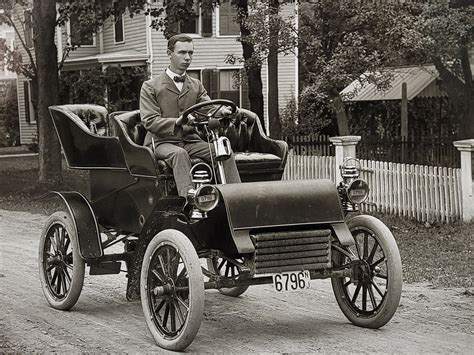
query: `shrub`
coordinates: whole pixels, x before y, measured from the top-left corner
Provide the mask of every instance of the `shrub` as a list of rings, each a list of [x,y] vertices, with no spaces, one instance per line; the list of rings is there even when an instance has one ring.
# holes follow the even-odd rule
[[[283,136],[314,134],[328,134],[335,135],[337,132],[337,127],[336,120],[332,111],[330,100],[327,96],[318,91],[317,86],[309,86],[304,88],[300,95],[298,105],[295,99],[291,99],[281,114]]]

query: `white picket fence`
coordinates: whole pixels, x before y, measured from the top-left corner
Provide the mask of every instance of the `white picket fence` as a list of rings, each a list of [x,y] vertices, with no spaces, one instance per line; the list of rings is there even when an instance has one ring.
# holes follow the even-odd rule
[[[448,222],[461,219],[462,214],[461,205],[461,173],[460,169],[392,163],[364,160],[360,160],[363,168],[361,177],[368,182],[370,189],[369,197],[361,207],[363,211],[371,213],[375,211],[413,218],[421,222],[431,221]],[[326,178],[336,182],[335,169],[335,157],[329,156],[311,156],[289,155],[283,178],[285,180],[312,179]]]

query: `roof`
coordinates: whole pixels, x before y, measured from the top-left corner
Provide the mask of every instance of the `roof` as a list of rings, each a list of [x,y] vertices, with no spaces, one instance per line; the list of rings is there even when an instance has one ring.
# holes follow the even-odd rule
[[[407,99],[410,100],[418,96],[427,97],[435,97],[444,96],[437,83],[439,77],[438,73],[433,65],[421,67],[417,66],[405,67],[400,67],[388,69],[392,72],[393,76],[388,89],[384,90],[378,89],[374,83],[364,83],[362,86],[359,80],[355,80],[340,93],[344,101],[368,101],[391,100],[401,100],[402,88],[402,83],[407,83]]]
[[[98,54],[90,56],[76,58],[72,58],[66,59],[64,64],[65,68],[82,66],[94,64],[115,64],[140,63],[144,64],[145,61],[149,59],[149,56],[145,53],[140,52],[135,50],[126,50],[122,51]]]

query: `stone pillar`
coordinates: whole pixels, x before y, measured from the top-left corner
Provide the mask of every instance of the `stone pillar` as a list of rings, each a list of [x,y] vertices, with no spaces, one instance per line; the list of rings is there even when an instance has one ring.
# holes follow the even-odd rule
[[[361,139],[361,136],[338,136],[334,137],[330,137],[329,139],[331,143],[335,146],[335,156],[336,160],[335,165],[336,172],[335,170],[336,184],[343,180],[341,179],[339,167],[343,164],[344,160],[349,157],[356,158],[356,146]]]
[[[468,140],[457,141],[453,142],[454,146],[460,151],[461,157],[461,190],[462,212],[462,219],[466,222],[474,221],[474,199],[473,192],[474,188],[473,184],[473,161],[474,143],[474,139],[466,139]]]

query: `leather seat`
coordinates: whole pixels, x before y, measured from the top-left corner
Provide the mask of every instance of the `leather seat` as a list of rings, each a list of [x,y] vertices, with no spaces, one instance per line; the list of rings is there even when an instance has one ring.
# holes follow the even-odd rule
[[[70,104],[66,105],[49,106],[49,111],[59,139],[65,155],[67,164],[70,168],[93,169],[113,168],[127,170],[126,160],[118,138],[109,136],[108,114],[106,108],[102,106],[89,104]]]
[[[280,180],[286,163],[288,148],[287,143],[283,141],[270,139],[263,132],[258,116],[254,113],[248,110],[240,109],[243,114],[231,117],[228,124],[221,128],[219,133],[225,136],[230,140],[235,156],[236,162],[242,181]],[[131,144],[134,148],[147,149],[151,154],[151,149],[143,147],[146,130],[141,123],[139,110],[127,112],[115,112],[110,115],[115,121],[118,130],[122,130],[125,137],[121,137],[120,132],[116,132],[124,145],[124,153],[128,156],[127,160],[137,159],[131,150]],[[171,168],[162,160],[156,160],[156,170],[157,174],[172,174]],[[203,160],[197,159],[192,159],[192,164],[196,163]]]
[[[156,162],[155,166],[156,174],[161,175],[172,175],[172,168],[163,160],[155,159],[154,155],[150,147],[144,147],[143,145],[146,134],[146,131],[141,122],[139,109],[135,111],[125,112],[115,112],[111,114],[112,119],[116,120],[116,124],[120,125],[115,131],[122,129],[126,135],[124,138],[128,138],[128,142],[121,142],[130,148],[130,143],[134,148],[147,149],[152,155]],[[130,159],[131,162],[138,158],[130,149],[124,148],[125,153]],[[193,165],[203,160],[196,158],[190,160]],[[118,132],[114,132],[116,135]]]
[[[288,147],[287,143],[281,140],[275,140],[268,137],[264,133],[258,116],[250,110],[240,109],[241,113],[231,118],[229,124],[225,126],[221,133],[230,139],[232,148],[235,153],[236,162],[242,181],[280,180],[282,176],[286,162],[288,151]]]

